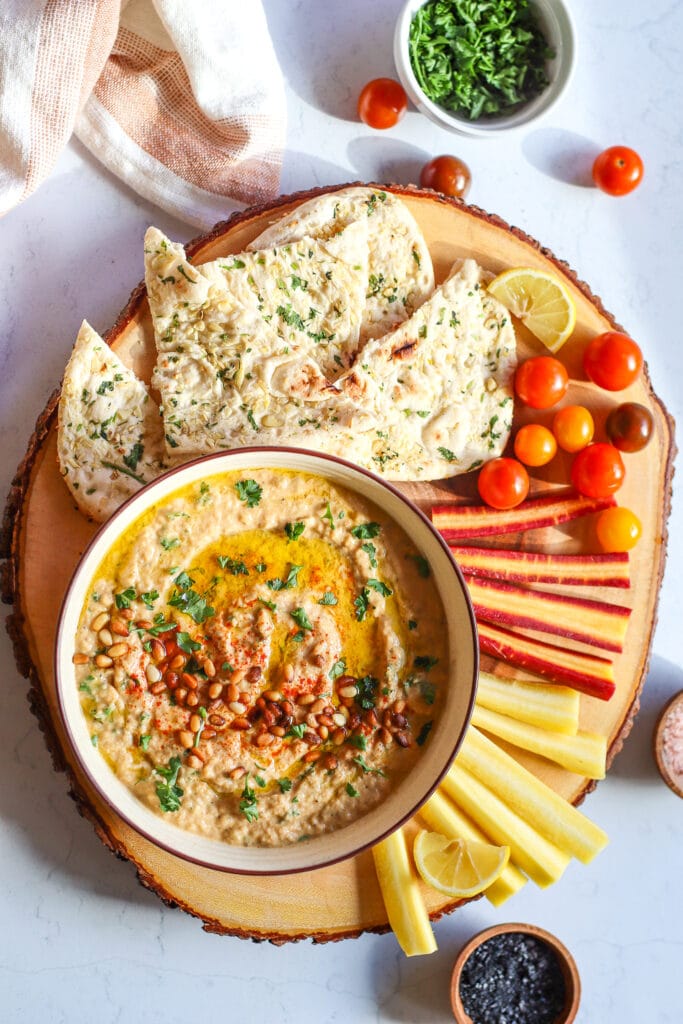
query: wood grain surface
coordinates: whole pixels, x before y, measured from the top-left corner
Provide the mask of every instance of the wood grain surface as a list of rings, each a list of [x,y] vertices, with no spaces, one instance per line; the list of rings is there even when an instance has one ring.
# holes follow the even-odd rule
[[[386,931],[387,921],[369,853],[316,872],[278,878],[252,878],[199,868],[162,851],[126,826],[88,785],[67,742],[56,706],[53,658],[56,625],[62,598],[80,555],[96,530],[76,509],[59,473],[56,450],[56,391],[40,417],[7,499],[0,552],[3,558],[3,599],[15,607],[8,620],[19,670],[30,681],[29,700],[43,730],[57,770],[66,771],[71,793],[81,813],[91,820],[101,838],[118,856],[133,861],[142,882],[166,901],[200,917],[207,930],[278,942],[310,937],[320,942],[358,935],[364,930]],[[643,537],[632,555],[632,587],[626,592],[587,588],[586,594],[631,605],[633,610],[624,652],[616,659],[617,692],[609,703],[581,697],[581,727],[607,735],[610,764],[631,728],[647,668],[665,556],[674,445],[672,420],[652,390],[648,375],[616,397],[583,380],[580,357],[587,341],[596,334],[619,325],[568,267],[519,230],[478,209],[422,190],[385,185],[404,199],[423,230],[433,258],[437,283],[444,278],[456,258],[469,255],[493,272],[520,265],[552,270],[564,277],[577,304],[577,327],[561,354],[572,379],[566,403],[586,404],[593,411],[599,438],[608,410],[625,399],[648,405],[655,419],[655,438],[643,452],[626,456],[627,477],[618,502],[633,509],[643,522]],[[186,248],[196,264],[239,251],[269,224],[303,200],[332,189],[321,189],[284,198],[267,208],[253,208],[226,221]],[[155,356],[151,322],[143,286],[139,286],[106,339],[143,378],[149,379]],[[597,550],[590,521],[501,539],[501,545],[568,552]],[[574,803],[580,803],[595,784],[535,757],[516,753],[538,776]],[[474,499],[473,475],[432,484],[402,484],[402,489],[424,509],[437,500]],[[560,453],[547,468],[534,472],[533,487],[538,492],[567,481],[570,458]],[[454,909],[457,905],[425,887],[425,898],[433,918]],[[518,329],[519,357],[540,353],[541,346],[522,328]],[[508,668],[483,658],[484,667],[511,676]],[[515,427],[532,417],[517,410]],[[143,269],[142,249],[129,257]],[[548,423],[551,413],[533,417]]]

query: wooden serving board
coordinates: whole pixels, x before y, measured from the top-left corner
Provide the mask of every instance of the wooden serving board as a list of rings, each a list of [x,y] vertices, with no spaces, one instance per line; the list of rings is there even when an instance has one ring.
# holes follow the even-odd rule
[[[245,877],[199,868],[158,849],[124,824],[88,785],[67,742],[56,707],[53,650],[60,603],[80,555],[97,528],[76,510],[59,474],[56,451],[56,391],[41,416],[9,495],[4,524],[4,599],[15,606],[9,622],[19,669],[30,681],[30,699],[58,769],[67,772],[73,797],[102,839],[117,854],[134,862],[141,881],[166,901],[200,917],[210,931],[281,942],[310,936],[319,941],[356,936],[364,930],[387,930],[387,920],[369,853],[319,871],[286,877]],[[632,508],[642,520],[643,536],[632,556],[632,589],[604,592],[592,587],[590,595],[633,605],[625,650],[616,663],[617,692],[608,704],[582,696],[582,727],[607,735],[610,763],[631,728],[647,666],[663,569],[674,451],[673,422],[653,392],[646,371],[640,381],[615,397],[584,381],[580,357],[588,339],[617,325],[598,300],[568,267],[520,231],[474,207],[418,189],[391,187],[407,204],[421,226],[431,250],[437,283],[443,279],[456,257],[471,256],[492,272],[522,265],[553,270],[565,279],[577,303],[577,330],[561,353],[573,382],[565,401],[588,405],[594,413],[599,440],[607,409],[627,399],[649,406],[657,425],[653,440],[643,452],[626,456],[627,479],[618,496],[620,503]],[[187,247],[196,264],[240,251],[269,224],[304,200],[333,189],[321,189],[284,198],[275,203],[234,216]],[[148,380],[155,356],[150,317],[143,286],[138,287],[106,339],[124,359]],[[590,523],[582,522],[567,528],[537,531],[524,537],[506,537],[503,543],[563,551],[596,550]],[[556,791],[578,804],[595,784],[533,757],[519,757]],[[476,496],[473,476],[432,484],[404,485],[404,490],[425,509],[434,501]],[[533,471],[536,491],[568,479],[569,458],[558,455],[544,471]],[[433,918],[450,911],[457,905],[425,887],[425,898]],[[519,328],[519,357],[540,353],[541,345]],[[143,250],[130,256],[142,269]],[[531,416],[518,411],[515,426]],[[549,423],[553,413],[533,417]],[[503,674],[513,674],[502,665],[496,668]]]

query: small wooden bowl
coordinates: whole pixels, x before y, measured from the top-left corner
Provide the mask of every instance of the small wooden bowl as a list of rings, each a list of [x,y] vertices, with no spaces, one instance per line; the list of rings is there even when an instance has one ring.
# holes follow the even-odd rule
[[[521,923],[509,923],[491,927],[476,934],[462,949],[455,962],[451,980],[451,1006],[457,1024],[477,1024],[465,1011],[460,995],[460,982],[462,971],[466,962],[475,949],[488,940],[496,936],[507,933],[519,933],[535,937],[547,945],[556,955],[565,984],[565,1000],[563,1008],[552,1024],[570,1024],[574,1021],[578,1011],[581,990],[579,974],[575,961],[565,946],[552,934],[537,926]]]
[[[659,716],[653,735],[653,745],[655,761],[659,772],[663,780],[678,797],[683,798],[683,787],[676,782],[669,773],[664,756],[664,733],[671,711],[683,703],[683,689],[677,693],[667,702]]]

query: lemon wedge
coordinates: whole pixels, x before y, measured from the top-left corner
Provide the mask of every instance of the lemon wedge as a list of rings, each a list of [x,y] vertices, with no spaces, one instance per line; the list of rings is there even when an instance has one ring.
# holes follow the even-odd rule
[[[453,839],[436,832],[421,830],[415,838],[414,849],[415,864],[422,879],[430,886],[451,897],[468,898],[482,893],[499,878],[509,860],[510,851],[508,846],[497,846],[473,840],[459,838]]]
[[[576,308],[568,289],[559,278],[550,273],[530,268],[513,268],[500,274],[488,284],[487,290],[497,299],[516,317],[552,352],[557,352],[568,339],[574,329],[576,318]]]

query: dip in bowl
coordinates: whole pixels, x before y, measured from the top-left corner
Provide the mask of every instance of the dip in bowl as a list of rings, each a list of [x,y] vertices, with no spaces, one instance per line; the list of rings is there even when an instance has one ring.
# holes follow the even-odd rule
[[[414,814],[446,772],[466,729],[474,696],[477,667],[476,632],[465,586],[447,548],[429,522],[400,492],[366,472],[337,459],[291,449],[247,449],[211,456],[175,469],[134,496],[102,529],[82,558],[66,596],[59,625],[56,668],[60,709],[72,744],[90,783],[127,823],[168,851],[210,867],[238,872],[274,874],[320,867],[374,844]]]

